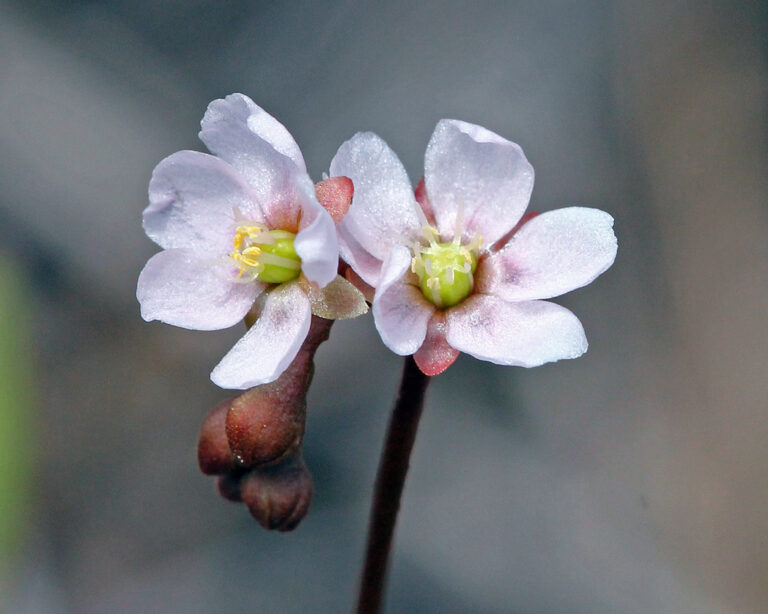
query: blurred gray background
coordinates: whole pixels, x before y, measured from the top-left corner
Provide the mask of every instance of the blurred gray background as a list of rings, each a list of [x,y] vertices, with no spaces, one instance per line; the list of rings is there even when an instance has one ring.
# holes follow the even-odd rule
[[[302,148],[312,176],[319,180],[340,143],[359,130],[375,130],[399,153],[415,183],[421,175],[424,147],[438,118],[473,121],[521,144],[537,173],[532,210],[584,203],[613,213],[620,247],[616,264],[593,285],[557,300],[582,318],[592,347],[585,357],[529,370],[499,367],[464,357],[432,384],[405,494],[388,600],[388,612],[526,614],[763,613],[768,602],[768,208],[766,125],[768,15],[763,2],[567,1],[489,2],[272,2],[196,0],[0,1],[0,278],[18,300],[6,309],[10,369],[28,370],[10,379],[24,401],[7,402],[0,492],[10,544],[0,554],[0,611],[15,613],[339,613],[352,609],[375,468],[401,361],[381,345],[369,317],[338,324],[318,355],[305,448],[317,485],[311,514],[293,535],[267,534],[239,507],[221,500],[196,466],[195,445],[201,418],[225,393],[209,383],[208,373],[243,330],[202,333],[142,322],[134,294],[137,274],[156,249],[139,226],[150,172],[160,159],[179,149],[203,149],[195,134],[208,101],[243,91],[285,123]]]

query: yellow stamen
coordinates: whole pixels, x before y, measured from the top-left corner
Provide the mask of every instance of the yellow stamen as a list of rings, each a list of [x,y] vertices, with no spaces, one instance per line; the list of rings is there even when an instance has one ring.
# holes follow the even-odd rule
[[[244,224],[237,226],[233,240],[234,250],[230,253],[230,257],[237,265],[240,270],[238,274],[238,279],[246,275],[253,280],[258,280],[270,283],[282,283],[296,278],[301,272],[301,260],[295,251],[294,244],[295,234],[282,230],[274,230],[268,231],[255,224]]]

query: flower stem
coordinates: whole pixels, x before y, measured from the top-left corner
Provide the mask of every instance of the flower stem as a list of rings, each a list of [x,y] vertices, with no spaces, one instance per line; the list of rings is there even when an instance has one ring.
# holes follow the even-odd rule
[[[357,614],[379,614],[381,607],[395,525],[406,475],[427,388],[430,378],[422,373],[410,355],[405,360],[399,391],[390,420],[377,474],[373,504],[371,511],[365,561],[361,577]]]

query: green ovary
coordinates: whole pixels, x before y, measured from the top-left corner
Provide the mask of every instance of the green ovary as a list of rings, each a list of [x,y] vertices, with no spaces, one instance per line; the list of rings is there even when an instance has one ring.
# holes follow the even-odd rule
[[[233,243],[235,248],[230,255],[240,270],[239,277],[246,275],[253,279],[257,279],[264,282],[277,284],[293,280],[299,276],[301,271],[301,260],[295,250],[294,242],[296,234],[282,230],[273,230],[267,231],[255,225],[242,225],[237,227]]]
[[[422,292],[426,298],[440,308],[446,308],[454,306],[466,298],[473,291],[474,279],[473,274],[477,265],[477,257],[474,250],[455,242],[447,243],[441,243],[431,242],[429,246],[416,248],[412,263],[412,271],[417,274]]]

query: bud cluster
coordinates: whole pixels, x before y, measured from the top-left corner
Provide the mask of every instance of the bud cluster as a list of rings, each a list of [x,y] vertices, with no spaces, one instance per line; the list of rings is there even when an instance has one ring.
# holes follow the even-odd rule
[[[313,481],[301,453],[306,417],[306,396],[312,378],[314,354],[321,343],[328,338],[333,321],[313,316],[309,333],[295,359],[277,380],[245,391],[237,397],[223,401],[214,407],[203,422],[198,443],[198,462],[203,473],[217,476],[217,487],[221,496],[229,500],[244,503],[254,517],[264,528],[289,531],[295,528],[308,512],[313,492]]]

